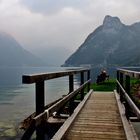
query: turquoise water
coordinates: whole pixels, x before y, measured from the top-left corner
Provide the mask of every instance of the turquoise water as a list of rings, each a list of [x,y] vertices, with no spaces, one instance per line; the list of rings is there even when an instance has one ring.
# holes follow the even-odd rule
[[[66,68],[56,67],[18,67],[14,68],[8,67],[1,67],[0,70],[0,140],[6,140],[19,139],[21,135],[21,130],[18,129],[19,122],[20,122],[26,117],[35,111],[35,85],[33,84],[22,84],[22,75],[25,74],[41,73],[46,72],[59,71],[64,69]],[[55,79],[45,82],[45,104],[49,104],[48,103],[57,99],[63,95],[68,93],[68,77],[65,77],[61,78]]]

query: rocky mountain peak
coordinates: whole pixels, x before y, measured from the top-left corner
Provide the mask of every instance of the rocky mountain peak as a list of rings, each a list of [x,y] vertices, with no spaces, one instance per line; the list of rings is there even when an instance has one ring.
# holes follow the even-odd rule
[[[106,16],[103,21],[103,25],[100,26],[93,32],[87,37],[85,42],[83,42],[77,51],[72,54],[65,62],[64,66],[78,66],[82,65],[89,64],[94,67],[102,67],[131,66],[140,66],[140,38],[139,40],[140,34],[140,22],[138,22],[129,26],[125,25],[126,24],[121,23],[120,19],[117,17]]]
[[[123,26],[123,25],[118,17],[113,17],[108,15],[106,16],[105,17],[103,23],[103,29],[104,31],[112,29],[116,31],[120,30]]]

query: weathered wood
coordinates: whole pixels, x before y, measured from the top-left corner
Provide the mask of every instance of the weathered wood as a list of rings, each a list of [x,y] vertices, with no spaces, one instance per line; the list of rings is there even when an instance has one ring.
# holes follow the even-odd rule
[[[69,93],[73,92],[74,88],[74,76],[73,75],[69,75]],[[72,98],[69,103],[69,111],[71,115],[73,112],[74,106],[73,108],[74,104],[74,99]]]
[[[89,93],[88,92],[84,99],[77,107],[71,117],[69,117],[65,123],[63,125],[57,132],[53,137],[52,140],[61,140],[64,135],[67,131],[74,120],[82,108],[85,104],[87,100],[93,91],[94,90],[90,90]]]
[[[35,117],[34,119],[36,122],[36,126],[40,124],[42,121],[43,120],[47,120],[49,117],[50,116],[55,112],[56,112],[65,104],[72,98],[77,94],[80,93],[78,92],[82,90],[80,89],[83,89],[90,81],[90,80],[86,82],[77,89],[74,91],[70,93],[63,98],[55,104],[46,110],[42,113]]]
[[[114,91],[117,103],[119,109],[120,115],[123,125],[124,130],[126,135],[127,140],[138,140],[138,138],[134,129],[130,121],[128,121],[124,114],[125,114],[125,109],[123,105],[124,104],[121,104],[118,93],[117,93],[115,89]]]
[[[81,68],[77,69],[69,70],[64,71],[48,73],[35,74],[31,75],[23,75],[22,80],[22,82],[28,84],[35,83],[36,99],[36,112],[30,116],[30,118],[26,123],[30,121],[30,122],[26,128],[26,131],[24,136],[22,137],[25,139],[31,137],[31,131],[32,133],[35,129],[36,130],[37,138],[35,139],[40,140],[41,138],[41,140],[45,139],[45,134],[44,130],[46,126],[44,126],[51,115],[52,117],[55,112],[56,116],[55,117],[60,113],[62,108],[69,102],[70,102],[70,111],[72,115],[72,113],[74,109],[73,105],[74,97],[80,92],[84,89],[84,88],[90,81],[90,79],[81,85],[77,90],[73,91],[74,89],[74,74],[77,74],[83,72],[83,73],[89,71],[89,69],[86,69]],[[65,96],[60,100],[47,109],[45,109],[45,87],[45,80],[48,80],[61,77],[65,77],[63,76],[69,76],[69,94]],[[34,125],[34,129],[31,129],[31,125],[33,127],[32,125]],[[34,123],[34,124],[32,123],[33,121]]]
[[[120,75],[119,70],[117,70],[117,80],[120,81],[119,78],[120,78],[119,73]],[[117,92],[120,93],[119,89],[119,85],[117,83]]]
[[[31,124],[31,123],[33,119],[36,115],[36,112],[33,113],[21,122],[19,128],[22,129],[26,130]],[[47,109],[54,104],[62,99],[63,98],[60,98],[50,103],[44,107],[45,111]]]
[[[44,81],[40,81],[42,82],[37,82],[36,85],[36,97],[35,95],[36,99],[36,115],[37,115],[43,112],[44,110],[45,103],[43,102],[45,102],[44,95],[45,97],[44,92],[44,87],[45,89],[44,85]]]
[[[73,75],[69,75],[69,93],[71,93],[74,89],[74,76]]]
[[[84,72],[81,72],[81,84],[80,82],[81,86],[84,82]],[[81,93],[81,100],[83,100],[84,96],[84,88],[82,89],[80,95]]]
[[[100,140],[98,139],[116,140],[120,139],[121,140],[126,140],[126,139],[119,112],[116,103],[114,94],[111,92],[94,92],[89,98],[82,109],[81,109],[79,113],[71,124],[69,128],[68,126],[68,130],[63,125],[60,129],[62,129],[60,135],[55,136],[55,139],[53,137],[52,140],[63,140],[83,140],[81,139],[88,140]],[[63,129],[65,132],[65,128],[67,133],[63,132]],[[64,125],[66,123],[65,121]]]
[[[135,78],[140,78],[140,72],[136,71],[129,70],[125,69],[116,69],[118,70],[122,73],[126,75],[130,75],[128,76]]]
[[[90,81],[91,80],[87,81],[77,89],[66,96],[61,100],[54,105],[49,108],[48,110],[50,114],[51,114],[56,111],[67,102],[72,98],[78,94]]]
[[[117,83],[120,87],[120,88],[124,95],[126,100],[131,108],[134,112],[138,118],[139,120],[140,118],[140,110],[138,108],[129,96],[126,92],[118,80]]]
[[[41,82],[37,82],[36,85],[36,115],[38,115],[43,112],[44,112],[44,108],[45,104],[44,101],[45,103],[44,95],[45,97],[44,93],[44,89],[45,91],[44,87],[45,89],[44,84],[45,84],[44,81],[39,81]],[[44,128],[43,130],[44,126],[44,123],[41,123],[36,129],[36,140],[45,140],[45,139]]]
[[[34,132],[36,128],[35,125],[35,121],[33,119],[30,125],[25,132],[22,137],[21,140],[29,140],[32,135]]]
[[[90,69],[85,68],[87,69],[79,69],[73,70],[61,71],[57,72],[45,73],[36,74],[24,75],[22,77],[22,82],[26,84],[29,84],[38,82],[52,79],[66,76],[81,73],[79,72],[84,72]]]
[[[122,72],[120,72],[120,76],[119,81],[120,79],[120,84],[121,84],[123,88],[124,86],[124,82],[123,84],[124,80],[123,82],[124,78],[124,76]],[[124,101],[124,97],[121,89],[120,92],[120,101],[123,102]]]
[[[90,78],[90,70],[88,70],[87,73],[87,80],[91,79]],[[89,92],[90,88],[90,83],[88,83],[87,91],[88,90]]]
[[[130,95],[130,76],[128,75],[126,75],[125,88],[127,94]]]

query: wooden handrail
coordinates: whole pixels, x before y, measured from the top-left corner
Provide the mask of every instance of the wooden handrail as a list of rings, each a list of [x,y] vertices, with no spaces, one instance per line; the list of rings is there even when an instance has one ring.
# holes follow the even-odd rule
[[[46,73],[34,74],[23,75],[22,79],[22,83],[28,84],[37,83],[38,82],[52,79],[66,76],[77,74],[81,72],[85,72],[91,70],[89,69],[84,69],[80,68],[82,69],[70,70],[55,72],[50,72]]]
[[[128,76],[135,78],[140,78],[140,72],[136,71],[129,70],[125,69],[120,69],[122,68],[116,70],[126,75],[130,75]]]
[[[47,109],[42,113],[35,117],[34,119],[36,123],[36,126],[40,124],[42,120],[46,119],[44,120],[48,121],[46,120],[51,116],[52,116],[53,113],[58,111],[61,107],[69,101],[75,96],[79,93],[77,92],[79,92],[92,80],[89,80],[86,82],[77,89],[74,91],[65,96],[64,98],[59,101],[58,102]]]
[[[129,70],[122,68],[124,69],[117,69],[117,78],[116,83],[117,81],[117,91],[120,95],[120,99],[123,104],[124,102],[125,107],[126,117],[129,119],[132,114],[132,112],[136,115],[139,120],[140,120],[140,111],[139,109],[130,97],[130,88],[131,90],[130,81],[130,77],[138,79],[140,78],[140,72],[136,71]]]
[[[78,69],[68,70],[64,71],[54,72],[45,73],[35,74],[23,75],[22,80],[23,83],[26,84],[30,84],[35,83],[36,109],[36,111],[32,119],[32,117],[31,116],[30,122],[22,138],[22,140],[26,140],[30,138],[34,131],[36,130],[37,134],[37,139],[42,139],[44,140],[44,134],[42,134],[40,126],[42,125],[42,122],[46,122],[49,117],[52,116],[54,112],[57,112],[57,115],[59,115],[66,104],[69,102],[69,115],[71,115],[76,106],[74,106],[74,98],[80,93],[81,100],[83,99],[84,95],[84,89],[86,85],[87,87],[87,93],[90,89],[90,81],[91,83],[90,74],[90,69],[88,68],[80,68]],[[61,77],[65,77],[63,76],[69,76],[69,91],[67,95],[61,99],[52,104],[51,106],[46,109],[45,108],[45,80],[48,80]],[[74,75],[80,73],[81,78],[80,87],[74,91]],[[87,79],[84,79],[84,72],[88,73],[87,74]]]
[[[140,118],[140,111],[133,101],[132,100],[128,95],[124,89],[121,85],[119,81],[117,80],[116,79],[117,83],[121,89],[125,97],[125,98],[130,106],[131,107],[138,118],[139,120]]]
[[[81,111],[82,107],[83,107],[90,96],[92,94],[93,90],[91,89],[86,95],[83,101],[83,102],[80,103],[73,114],[72,115],[72,116],[67,119],[67,120],[63,125],[57,132],[53,137],[51,140],[59,140],[63,139],[64,134],[66,134],[66,133],[70,127],[70,126],[77,116],[80,111]]]

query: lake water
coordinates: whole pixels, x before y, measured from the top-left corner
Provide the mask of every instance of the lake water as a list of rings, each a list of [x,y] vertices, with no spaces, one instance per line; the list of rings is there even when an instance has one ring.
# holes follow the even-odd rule
[[[22,84],[22,75],[25,74],[41,73],[45,72],[49,72],[58,71],[66,69],[67,68],[55,67],[13,67],[15,68],[9,67],[0,67],[0,140],[7,140],[18,139],[20,136],[20,131],[18,128],[19,122],[21,121],[30,114],[35,111],[35,85],[33,84]],[[51,80],[45,82],[45,104],[47,104],[59,98],[63,95],[68,93],[68,77],[62,77],[64,78],[59,78]],[[75,81],[76,85],[78,85],[78,81]]]

